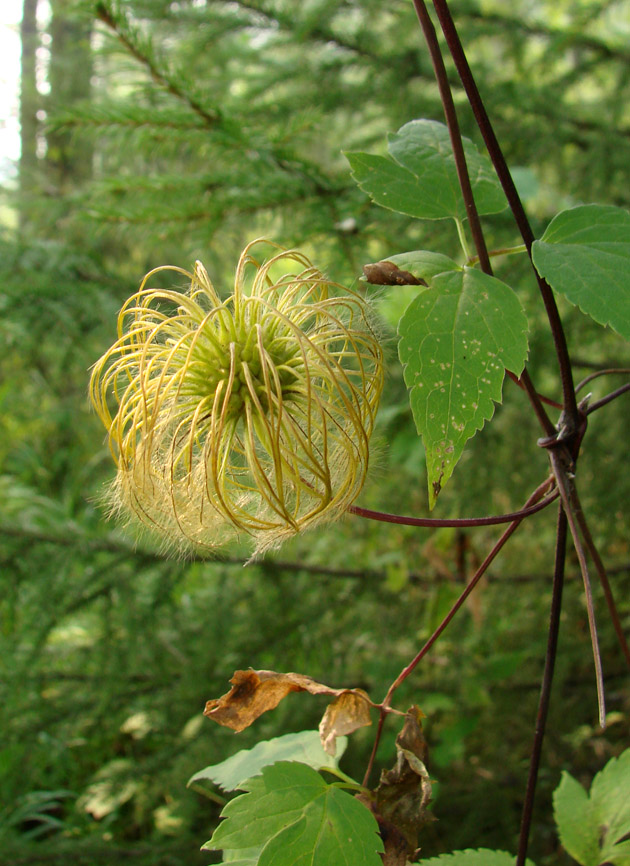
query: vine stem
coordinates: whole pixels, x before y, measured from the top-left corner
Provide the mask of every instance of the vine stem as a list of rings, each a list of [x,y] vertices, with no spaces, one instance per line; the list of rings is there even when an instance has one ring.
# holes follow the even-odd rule
[[[565,565],[568,521],[564,510],[560,506],[557,524],[555,561],[546,654],[538,707],[525,796],[522,813],[516,866],[525,866],[527,855],[537,781],[548,713],[557,651]]]
[[[397,689],[413,671],[442,634],[481,579],[491,564],[508,540],[516,530],[525,517],[520,517],[513,520],[494,545],[465,588],[444,618],[413,659],[400,673],[396,679],[390,686],[386,695],[380,706],[379,720],[372,750],[362,784],[367,787],[380,741],[386,715],[394,693]],[[524,510],[533,505],[543,497],[552,481],[548,478],[533,492],[526,502]]]
[[[551,406],[562,411],[564,405],[543,395],[537,394],[539,400],[543,403]],[[527,388],[524,382],[518,377],[510,371],[506,371],[508,376],[518,387],[527,392]]]
[[[412,0],[431,58],[449,133],[459,182],[481,270],[492,277],[493,272],[469,177],[461,134],[449,82],[437,36],[426,6],[423,0]],[[524,369],[520,378],[541,425],[547,436],[554,436],[555,428],[548,416],[526,369]],[[572,399],[575,405],[575,394]]]
[[[356,506],[350,506],[347,511],[364,518],[378,521],[402,525],[439,528],[444,527],[470,527],[498,525],[527,517],[542,510],[558,498],[558,491],[554,491],[543,499],[535,504],[517,511],[501,515],[472,518],[421,518],[377,511]],[[545,483],[550,484],[552,480],[550,476]]]
[[[463,197],[473,239],[481,267],[485,271],[491,273],[491,265],[470,182],[459,125],[442,55],[433,24],[423,0],[412,0],[431,58],[449,133],[459,182]],[[461,237],[461,222],[457,220]]]
[[[626,383],[611,393],[590,405],[586,410],[586,414],[593,412],[607,404],[623,394],[630,391],[630,383]]]
[[[531,261],[531,248],[535,238],[502,151],[473,76],[446,0],[433,0],[433,4],[449,49],[495,170],[503,188],[509,205]],[[547,282],[538,273],[532,263],[532,267],[537,280],[552,332],[562,383],[564,409],[571,428],[578,428],[578,412],[571,365],[566,339],[553,293]],[[417,0],[413,0],[417,10]]]
[[[617,367],[613,368],[602,369],[590,374],[578,383],[575,389],[576,393],[577,393],[589,383],[594,380],[602,376],[616,374],[630,374],[630,368],[624,367]]]

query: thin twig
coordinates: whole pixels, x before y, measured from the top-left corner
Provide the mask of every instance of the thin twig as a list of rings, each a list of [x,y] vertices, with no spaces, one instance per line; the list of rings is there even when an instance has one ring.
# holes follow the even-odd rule
[[[537,780],[549,706],[557,649],[564,578],[564,570],[566,557],[567,519],[564,511],[561,506],[558,516],[556,540],[556,550],[547,646],[544,669],[540,689],[540,694],[535,726],[534,739],[531,753],[525,797],[522,814],[516,866],[525,866],[526,861]]]
[[[588,415],[611,402],[618,397],[627,392],[630,391],[630,383],[626,383],[611,393],[590,405],[586,410],[586,414]]]
[[[508,540],[516,530],[524,518],[521,517],[513,521],[501,535],[447,614],[413,659],[400,673],[396,679],[391,685],[381,705],[381,711],[374,743],[364,778],[363,784],[367,787],[380,741],[386,712],[395,691],[413,671],[439,638],[482,578],[490,565]],[[544,494],[549,484],[549,478],[531,494],[525,505],[525,509],[536,503]]]
[[[624,367],[615,367],[611,368],[601,369],[585,377],[583,380],[579,382],[575,389],[576,393],[577,393],[589,383],[594,380],[604,375],[623,374],[630,374],[630,368]]]
[[[472,518],[454,518],[450,519],[428,518],[420,518],[377,511],[356,506],[350,506],[347,511],[363,518],[401,525],[438,528],[445,527],[472,527],[498,525],[527,517],[542,510],[558,498],[558,492],[554,491],[536,504],[517,511],[501,515]],[[551,486],[551,477],[544,482],[547,487]]]
[[[562,411],[562,404],[539,393],[537,393],[538,399],[543,403],[551,406]],[[509,378],[520,388],[527,392],[527,388],[524,382],[518,377],[510,371],[506,371]]]

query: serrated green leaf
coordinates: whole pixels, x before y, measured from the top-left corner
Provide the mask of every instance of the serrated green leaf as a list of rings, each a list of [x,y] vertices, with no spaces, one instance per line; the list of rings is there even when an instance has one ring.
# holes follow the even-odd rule
[[[399,356],[404,369],[404,377],[409,390],[412,413],[426,450],[430,508],[434,506],[438,495],[450,477],[467,441],[493,416],[495,402],[500,401],[505,368],[520,376],[527,356],[527,320],[517,295],[504,283],[470,267],[437,274],[428,280],[429,285],[411,302],[399,324]]]
[[[630,836],[630,750],[626,750],[618,759],[613,758],[594,778],[589,796],[578,782],[567,773],[563,773],[561,782],[554,794],[554,811],[561,842],[571,856],[584,866],[599,866],[602,862],[620,866],[630,866],[630,839],[623,838]]]
[[[562,844],[571,855],[582,864],[597,862],[597,858],[599,850],[597,828],[593,826],[590,814],[591,809],[587,793],[581,785],[571,776],[567,772],[563,772],[560,784],[556,789],[553,796],[555,818]]]
[[[280,762],[263,769],[262,775],[246,782],[248,792],[232,800],[223,810],[223,820],[204,849],[240,850],[261,847],[258,866],[327,866],[332,863],[342,866],[382,866],[378,854],[383,848],[375,817],[354,797],[334,784],[328,785],[312,767],[295,762]]]
[[[225,790],[231,791],[239,788],[244,781],[258,774],[264,767],[280,761],[297,761],[317,769],[324,767],[336,767],[347,746],[347,737],[342,736],[337,739],[337,753],[334,757],[327,754],[322,748],[320,734],[316,731],[304,731],[285,735],[266,741],[261,742],[251,749],[242,750],[219,764],[210,765],[192,776],[187,784],[207,778]]]
[[[376,203],[392,210],[418,218],[433,219],[456,218],[464,221],[467,215],[458,180],[448,129],[444,124],[429,120],[416,120],[406,124],[396,133],[388,136],[388,151],[393,159],[362,153],[346,153],[354,177],[358,184]],[[472,141],[463,138],[464,148],[475,201],[480,213],[493,213],[505,209],[506,200],[488,158],[480,153]]]
[[[540,275],[545,278],[555,291],[560,293],[600,324],[610,326],[626,339],[630,339],[630,212],[613,206],[583,205],[559,213],[551,222],[540,240],[536,241],[532,248],[533,261]]]
[[[427,859],[422,861],[423,866],[514,866],[516,860],[515,856],[507,852],[484,849],[478,849],[476,850],[468,849]],[[529,858],[526,862],[527,866],[535,866]]]

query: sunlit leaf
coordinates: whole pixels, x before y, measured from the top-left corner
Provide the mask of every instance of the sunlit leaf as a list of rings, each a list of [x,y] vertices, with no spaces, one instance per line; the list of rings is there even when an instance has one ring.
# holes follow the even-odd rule
[[[421,275],[430,283],[409,305],[399,324],[399,354],[409,392],[413,417],[426,449],[430,508],[434,506],[438,495],[450,477],[467,441],[493,416],[495,402],[500,402],[505,368],[520,376],[527,356],[527,320],[519,300],[510,287],[495,278],[468,267],[431,275],[426,268]],[[408,256],[404,266],[414,273]]]
[[[204,848],[237,851],[261,847],[258,866],[353,866],[383,866],[378,853],[384,849],[374,817],[356,798],[335,785],[328,785],[315,770],[303,764],[292,762],[280,762],[263,769],[262,775],[247,781],[244,786],[248,792],[229,802],[222,812],[224,819]]]
[[[406,124],[396,133],[388,136],[388,151],[392,159],[360,152],[346,153],[354,178],[362,189],[379,205],[417,218],[433,219],[454,218],[464,220],[467,214],[459,183],[448,130],[444,124],[429,120],[415,120]],[[504,209],[506,205],[505,197],[488,158],[480,153],[473,142],[464,138],[464,150],[476,205],[480,213],[493,213]]]
[[[564,295],[598,323],[610,326],[626,339],[630,339],[630,212],[616,207],[595,205],[584,205],[561,212],[551,222],[540,240],[535,242],[532,249],[533,261],[538,271],[556,291]]]
[[[244,781],[256,775],[266,766],[281,761],[297,761],[318,769],[322,767],[336,767],[339,759],[344,752],[347,745],[347,737],[339,737],[337,741],[337,752],[336,757],[326,753],[322,746],[320,736],[316,730],[288,734],[266,741],[260,742],[251,749],[242,750],[224,761],[207,767],[192,776],[188,784],[207,778],[222,788],[229,791],[238,789]]]
[[[561,841],[569,854],[583,866],[598,866],[603,863],[619,866],[630,866],[630,750],[626,750],[619,758],[613,758],[594,778],[589,795],[580,784],[567,773],[563,773],[561,782],[554,794],[554,811]]]

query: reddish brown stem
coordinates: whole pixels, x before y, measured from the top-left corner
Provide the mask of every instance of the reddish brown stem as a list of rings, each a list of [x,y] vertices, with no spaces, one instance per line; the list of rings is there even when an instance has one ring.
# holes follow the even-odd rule
[[[525,797],[522,814],[516,866],[525,866],[527,855],[537,780],[549,706],[557,651],[563,588],[568,523],[565,513],[560,507],[558,518],[556,541],[556,552],[546,655],[538,708]]]
[[[376,755],[382,732],[385,714],[395,691],[413,671],[443,633],[510,537],[516,530],[524,518],[520,517],[512,522],[508,528],[504,531],[442,621],[414,658],[400,673],[396,679],[391,685],[381,705],[381,713],[373,747],[364,779],[364,786],[367,786]],[[531,494],[526,503],[524,510],[535,504],[544,494],[549,484],[549,478]]]
[[[559,410],[563,408],[562,404],[541,394],[537,394],[538,398],[541,402]],[[523,381],[513,373],[510,371],[506,371],[509,378],[521,389],[527,391],[527,389]]]
[[[357,506],[350,506],[347,511],[363,518],[402,525],[437,528],[442,527],[471,527],[497,525],[511,522],[515,520],[525,518],[542,510],[558,498],[558,492],[554,491],[543,499],[535,504],[520,510],[502,515],[473,518],[454,518],[450,519],[428,518],[418,518],[367,509]],[[548,489],[552,482],[551,477],[542,484]]]
[[[606,396],[595,402],[588,407],[585,414],[589,414],[608,404],[618,397],[627,392],[630,391],[630,383],[627,383]]]
[[[594,380],[605,375],[622,374],[630,374],[630,368],[624,367],[616,367],[612,368],[602,369],[592,373],[579,382],[575,389],[577,393],[589,383]]]

